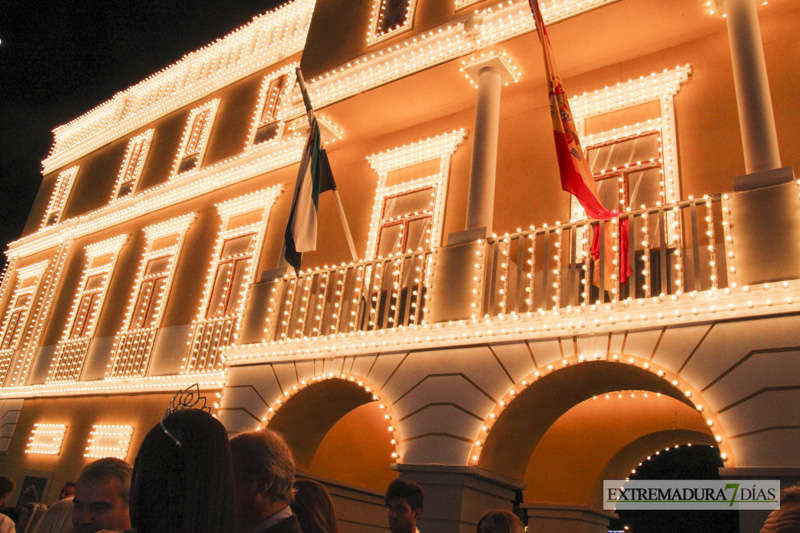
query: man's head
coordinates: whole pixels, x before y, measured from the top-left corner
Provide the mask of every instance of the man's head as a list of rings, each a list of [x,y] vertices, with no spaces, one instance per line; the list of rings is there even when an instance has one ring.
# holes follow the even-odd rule
[[[413,482],[401,479],[396,479],[389,486],[385,495],[385,505],[388,510],[389,529],[393,533],[412,533],[416,532],[417,522],[423,509],[424,497],[422,487]]]
[[[126,462],[115,458],[103,458],[87,465],[81,472],[76,482],[73,515],[73,524],[76,533],[93,533],[104,529],[113,530],[130,529],[129,506],[130,485],[132,470],[132,466]]]
[[[75,482],[69,481],[64,484],[61,490],[58,499],[62,500],[66,498],[74,496],[75,492]]]
[[[0,506],[5,506],[7,500],[13,490],[15,485],[11,479],[5,476],[0,476]]]
[[[230,441],[234,470],[234,474],[240,518],[245,529],[251,528],[292,503],[295,466],[293,455],[291,450],[281,435],[273,431],[267,429],[239,434]]]
[[[795,533],[800,532],[800,485],[787,488],[781,491],[781,500],[780,509],[774,511],[769,515],[762,528],[760,533]]]

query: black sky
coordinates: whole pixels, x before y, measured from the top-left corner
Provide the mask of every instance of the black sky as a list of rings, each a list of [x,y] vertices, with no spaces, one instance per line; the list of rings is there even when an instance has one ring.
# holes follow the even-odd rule
[[[152,74],[180,59],[184,55],[228,34],[254,17],[286,2],[279,0],[70,0],[63,2],[34,0],[4,2],[0,14],[0,217],[0,246],[19,238],[41,181],[41,161],[49,154],[53,128],[77,117]]]

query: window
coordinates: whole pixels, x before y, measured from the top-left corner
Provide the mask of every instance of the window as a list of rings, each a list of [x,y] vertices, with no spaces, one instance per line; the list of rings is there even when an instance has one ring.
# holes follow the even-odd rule
[[[213,119],[220,101],[216,99],[191,111],[181,144],[181,148],[174,171],[174,176],[197,168],[200,164],[209,137]]]
[[[416,0],[374,0],[373,7],[371,29],[368,35],[368,43],[372,44],[411,28],[413,24],[413,16],[415,9]]]
[[[84,457],[95,458],[114,457],[125,460],[127,456],[133,432],[133,426],[127,425],[94,425],[91,432]]]
[[[666,194],[663,188],[661,148],[660,132],[651,131],[629,137],[625,137],[586,148],[587,159],[598,186],[598,191],[601,201],[606,208],[624,211],[629,207],[633,209],[655,205],[659,202],[664,202]]]
[[[87,262],[79,286],[78,293],[62,338],[57,345],[52,367],[47,382],[75,380],[79,378],[88,349],[106,294],[110,278],[120,250],[128,235],[122,235],[86,247]]]
[[[680,200],[679,167],[675,131],[674,96],[688,80],[691,68],[686,65],[571,98],[570,104],[578,126],[589,163],[598,185],[601,200],[606,207],[624,210],[629,207],[633,209]],[[576,200],[572,199],[571,218],[580,220],[585,215]]]
[[[43,220],[43,227],[46,227],[58,223],[60,220],[79,168],[76,166],[63,171],[58,174],[53,192]]]
[[[131,195],[135,192],[136,183],[141,175],[147,155],[152,139],[154,130],[151,129],[130,139],[112,198],[112,200],[125,197]]]
[[[128,309],[123,329],[115,338],[113,362],[109,370],[111,377],[139,377],[145,374],[155,338],[169,294],[178,258],[182,249],[185,233],[196,215],[193,213],[144,228],[147,239],[146,250],[133,289],[131,304]]]
[[[62,444],[67,430],[67,426],[63,424],[39,424],[35,424],[30,438],[25,450],[25,454],[54,455],[59,455],[61,450]]]
[[[279,186],[246,195],[217,205],[222,222],[222,231],[218,238],[202,301],[195,324],[191,352],[186,371],[191,372],[218,371],[222,369],[221,350],[230,344],[239,325],[239,319],[246,300],[248,290],[254,279],[259,256],[258,251],[263,241],[263,237],[271,208],[283,188]]]
[[[295,77],[291,72],[297,64],[291,64],[281,72],[264,77],[259,97],[259,105],[254,118],[254,126],[250,136],[251,144],[259,144],[279,138],[283,125],[280,112],[280,106],[282,99],[286,97],[294,85]]]
[[[377,251],[378,256],[383,257],[420,249],[430,249],[430,240],[433,215],[436,198],[436,187],[430,186],[384,198],[379,231]]]
[[[455,131],[368,157],[369,164],[378,174],[378,182],[367,249],[367,257],[385,256],[438,246],[441,238],[441,229],[449,170],[450,157],[467,134],[465,130]]]
[[[18,279],[0,330],[0,384],[9,372],[15,352],[25,344],[27,332],[31,329],[30,325],[31,319],[36,315],[30,312],[35,307],[36,299],[39,294],[43,279],[49,264],[48,260],[17,270]]]

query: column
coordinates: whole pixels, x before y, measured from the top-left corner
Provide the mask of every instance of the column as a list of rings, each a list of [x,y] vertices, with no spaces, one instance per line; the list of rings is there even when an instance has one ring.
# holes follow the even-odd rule
[[[780,160],[771,99],[755,0],[725,0],[727,22],[739,116],[744,152],[746,173],[750,174],[768,171],[780,168]]]
[[[499,125],[500,95],[502,78],[499,69],[494,66],[484,66],[478,73],[478,91],[474,132],[473,148],[468,200],[466,212],[466,231],[485,228],[486,234],[490,234],[492,228]]]

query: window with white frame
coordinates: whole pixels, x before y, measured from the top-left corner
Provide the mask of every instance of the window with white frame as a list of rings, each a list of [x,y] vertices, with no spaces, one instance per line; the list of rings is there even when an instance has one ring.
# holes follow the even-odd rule
[[[149,148],[152,141],[154,130],[150,129],[130,139],[128,143],[124,160],[112,196],[112,200],[132,195],[135,191],[138,180],[142,173]]]
[[[66,424],[48,424],[36,423],[34,426],[28,443],[25,450],[25,454],[50,455],[59,455],[67,429]]]
[[[571,98],[570,104],[581,134],[588,161],[598,185],[598,192],[605,207],[618,210],[635,209],[680,200],[680,186],[675,128],[674,96],[689,77],[692,68],[686,65]],[[573,219],[584,218],[584,213],[578,202],[573,199],[571,213]]]
[[[17,270],[17,281],[3,320],[0,336],[0,384],[4,381],[9,370],[16,350],[22,345],[30,326],[32,316],[31,311],[37,299],[49,264],[48,260],[37,263]]]
[[[88,348],[99,317],[120,249],[127,239],[127,235],[121,235],[86,247],[86,262],[73,308],[61,339],[57,345],[53,363],[47,381],[71,381],[79,378]]]
[[[373,5],[370,30],[368,34],[368,43],[372,44],[395,35],[413,27],[413,22],[416,0],[373,0]]]
[[[155,338],[156,331],[160,324],[173,280],[178,258],[182,249],[186,232],[196,215],[192,213],[145,228],[146,240],[146,249],[135,282],[123,329],[115,338],[113,361],[109,369],[110,377],[139,377],[145,374]]]
[[[200,164],[206,148],[212,125],[220,100],[216,99],[194,109],[190,112],[181,142],[181,147],[176,162],[173,174],[177,175],[197,168]]]
[[[216,207],[222,220],[222,230],[215,245],[214,257],[205,286],[203,299],[195,324],[191,352],[186,371],[199,372],[221,370],[223,363],[220,354],[221,349],[229,345],[237,329],[246,299],[247,291],[254,279],[264,233],[272,206],[283,189],[279,186],[249,194],[220,204]]]
[[[42,224],[43,227],[49,226],[58,223],[61,219],[63,211],[77,175],[79,167],[75,166],[60,172],[57,177],[54,189],[49,202],[47,208]]]
[[[466,130],[461,129],[368,157],[369,164],[378,175],[378,182],[367,249],[367,257],[385,256],[419,249],[429,249],[438,245],[441,239],[444,206],[449,172],[450,157],[466,136]]]
[[[129,425],[94,425],[92,428],[84,457],[94,458],[113,457],[120,459],[125,460],[129,450],[134,428]]]
[[[284,126],[281,114],[281,102],[291,92],[295,79],[294,69],[297,64],[291,64],[277,72],[270,74],[264,78],[259,95],[258,104],[249,138],[252,145],[279,139]]]

